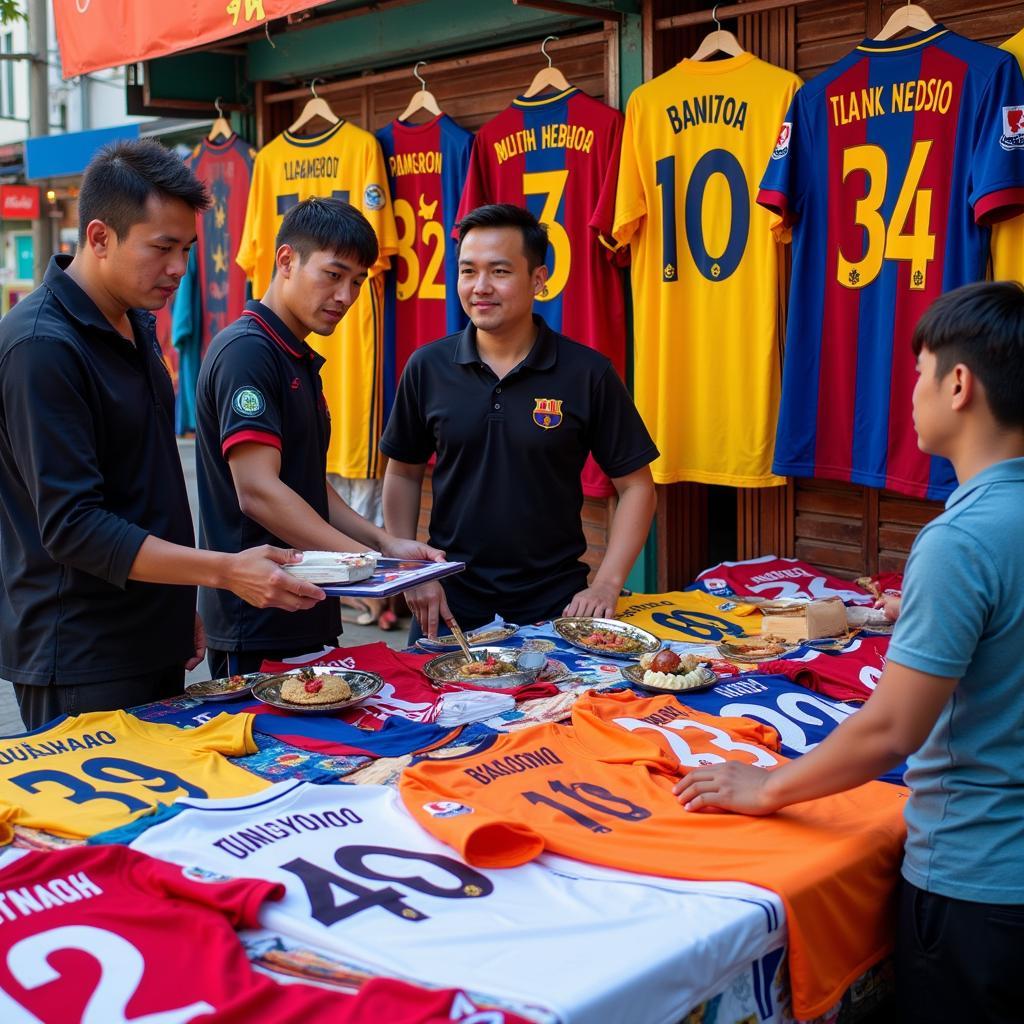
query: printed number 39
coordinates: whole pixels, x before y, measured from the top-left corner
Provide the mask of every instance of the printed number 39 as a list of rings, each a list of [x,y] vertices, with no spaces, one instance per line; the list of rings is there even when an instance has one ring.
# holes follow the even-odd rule
[[[568,177],[568,169],[523,173],[523,191],[525,196],[540,195],[544,197],[542,209],[537,215],[540,222],[546,225],[554,259],[549,264],[549,275],[544,291],[537,297],[537,301],[552,301],[564,290],[569,277],[572,259],[570,239],[563,225],[558,222],[557,215],[562,206],[563,197]],[[536,213],[531,203],[531,210]]]

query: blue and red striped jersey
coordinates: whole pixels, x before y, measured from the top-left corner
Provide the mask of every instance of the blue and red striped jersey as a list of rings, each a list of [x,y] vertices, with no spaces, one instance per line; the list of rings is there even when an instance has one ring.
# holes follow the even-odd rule
[[[957,483],[950,463],[919,451],[910,406],[916,374],[910,339],[918,319],[936,295],[986,276],[991,224],[1024,208],[1024,81],[1012,55],[962,37],[940,25],[922,34],[883,42],[868,40],[796,93],[762,181],[758,202],[780,215],[776,227],[781,238],[791,229],[794,249],[781,406],[773,468],[777,474],[837,479],[934,499],[946,497]]]
[[[390,413],[397,383],[409,357],[416,348],[463,329],[467,321],[457,294],[457,251],[452,235],[469,163],[474,136],[443,113],[423,125],[408,124],[395,120],[377,132],[387,167],[398,234],[397,260],[386,280],[384,332],[384,399],[385,417]]]
[[[623,276],[599,236],[611,234],[624,115],[578,89],[572,88],[556,94],[520,98],[481,128],[474,144],[470,167],[459,210],[459,218],[487,203],[510,203],[530,209],[549,230],[548,284],[533,306],[552,329],[609,357],[620,377],[625,376],[625,316]],[[583,490],[589,496],[613,495],[613,487],[591,458],[583,473]]]

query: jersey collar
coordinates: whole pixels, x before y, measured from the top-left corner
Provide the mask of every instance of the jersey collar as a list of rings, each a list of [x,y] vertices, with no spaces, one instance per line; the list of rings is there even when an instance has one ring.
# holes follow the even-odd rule
[[[570,86],[569,88],[558,93],[533,97],[518,96],[513,101],[513,106],[530,108],[543,106],[562,101],[580,90],[574,86]]]
[[[938,24],[932,28],[918,34],[882,41],[869,38],[857,46],[857,50],[864,52],[879,54],[897,53],[922,47],[950,32],[943,24]]]
[[[557,351],[557,337],[544,319],[537,314],[533,314],[533,320],[538,329],[536,341],[528,354],[520,365],[537,370],[551,369],[556,363]],[[477,365],[481,363],[476,341],[476,327],[470,322],[462,332],[456,345],[452,361],[461,365]]]
[[[298,338],[269,307],[256,300],[249,300],[242,315],[254,321],[271,340],[294,359],[301,360],[312,360],[317,356],[307,342]]]
[[[961,485],[946,500],[945,508],[949,509],[960,502],[976,489],[995,483],[1012,482],[1024,482],[1024,458],[1015,458],[1001,461],[989,466]]]

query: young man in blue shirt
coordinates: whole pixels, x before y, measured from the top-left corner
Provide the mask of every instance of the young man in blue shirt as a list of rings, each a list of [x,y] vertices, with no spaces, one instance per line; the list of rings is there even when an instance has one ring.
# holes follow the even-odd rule
[[[919,533],[907,564],[903,598],[883,676],[872,698],[814,751],[771,772],[734,763],[692,770],[675,788],[681,802],[691,812],[713,808],[766,815],[788,805],[853,787],[876,777],[908,755],[907,838],[895,955],[902,1022],[1009,1022],[1023,1019],[1018,977],[1024,957],[1024,660],[1019,649],[1024,635],[1024,289],[1014,282],[967,285],[938,298],[922,318],[913,337],[919,375],[913,397],[915,427],[922,450],[951,459],[960,483],[942,514]]]

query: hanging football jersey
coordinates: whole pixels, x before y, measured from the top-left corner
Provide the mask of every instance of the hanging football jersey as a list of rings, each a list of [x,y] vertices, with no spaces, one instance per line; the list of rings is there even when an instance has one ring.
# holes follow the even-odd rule
[[[774,468],[779,474],[836,479],[933,499],[945,498],[957,483],[950,463],[919,450],[912,420],[911,395],[917,377],[911,343],[913,328],[936,295],[986,276],[991,223],[1024,208],[1024,80],[1012,55],[959,36],[940,25],[923,33],[881,42],[870,38],[796,94],[762,179],[758,202],[774,212],[780,238],[791,230],[794,247],[785,364]]]
[[[386,419],[394,399],[397,382],[411,353],[418,347],[463,329],[467,321],[457,294],[457,252],[452,236],[474,137],[444,113],[423,124],[408,124],[396,119],[377,132],[387,166],[397,232],[397,258],[385,284],[384,351],[384,414]]]
[[[287,209],[312,196],[341,198],[363,212],[376,232],[381,253],[356,301],[329,339],[311,335],[308,342],[328,360],[320,374],[333,423],[327,470],[351,478],[371,478],[380,475],[378,443],[383,423],[383,274],[397,248],[397,237],[383,157],[375,136],[344,120],[316,136],[298,137],[287,131],[276,137],[256,155],[243,235],[236,260],[252,281],[254,298],[261,299],[270,281],[274,265],[276,235]]]
[[[61,717],[41,729],[0,740],[0,821],[6,816],[12,822],[76,839],[118,826],[180,796],[224,796],[248,794],[267,788],[265,781],[226,760],[257,752],[250,715],[221,715],[197,729],[182,731],[174,726],[145,724],[122,710]]]
[[[657,594],[635,594],[619,598],[616,607],[616,618],[652,633],[661,639],[692,644],[716,644],[734,637],[760,633],[762,616],[756,607],[725,597],[714,596],[699,590]]]
[[[1010,219],[994,224],[992,228],[992,278],[998,280],[1009,279],[1024,283],[1024,211]],[[1015,56],[1024,74],[1024,28],[1002,44],[1000,48]],[[1014,117],[1016,121],[1015,133],[1024,133],[1024,107],[1007,117]]]
[[[701,572],[697,578],[696,586],[716,596],[741,598],[752,597],[774,601],[786,599],[805,600],[822,600],[839,596],[846,604],[871,604],[874,599],[868,591],[852,580],[842,580],[800,560],[767,555],[762,557],[736,562],[723,562]],[[894,573],[876,577],[883,590],[895,577]]]
[[[782,116],[800,83],[796,76],[747,54],[708,62],[687,60],[635,90],[628,102],[614,219],[614,239],[631,245],[634,306],[634,397],[662,455],[651,466],[657,483],[687,481],[743,487],[782,484],[771,469],[781,370],[779,327],[780,251],[770,232],[771,219],[755,205],[757,184]]]
[[[256,928],[261,907],[282,897],[281,884],[247,878],[234,879],[189,867],[178,867],[118,845],[45,852],[12,851],[0,856],[0,1003],[5,1021],[38,1024],[136,1020],[171,1024],[205,1018],[223,1024],[245,1024],[256,1020],[300,1024],[313,1020],[327,1024],[442,1024],[459,1018],[451,1014],[462,993],[426,990],[396,981],[373,979],[354,996],[301,984],[279,984],[252,968],[234,928]],[[520,1019],[498,1012],[486,1019],[497,1024],[513,1024]]]
[[[789,931],[794,1017],[818,1017],[837,1001],[848,984],[891,949],[890,906],[895,890],[905,830],[902,819],[904,789],[874,782],[842,794],[800,803],[769,817],[684,812],[670,790],[683,769],[730,760],[771,768],[784,760],[764,744],[778,743],[775,730],[743,718],[724,719],[686,710],[672,697],[639,699],[629,691],[586,695],[573,707],[572,726],[542,725],[498,737],[491,745],[445,761],[423,760],[404,770],[399,789],[406,806],[423,827],[455,848],[469,863],[482,867],[506,867],[528,862],[543,850],[645,874],[654,870],[685,878],[743,880],[774,890],[784,899]],[[435,815],[430,809],[441,801],[449,813]]]
[[[549,1008],[566,1024],[601,1021],[659,1022],[678,1019],[714,989],[722,964],[731,962],[740,948],[748,959],[777,944],[781,909],[773,894],[747,886],[692,884],[650,876],[643,877],[554,858],[495,872],[473,868],[417,825],[391,787],[281,783],[254,799],[182,801],[184,809],[172,819],[154,825],[132,841],[132,847],[183,865],[228,875],[255,875],[285,885],[285,898],[261,917],[265,927],[390,973],[468,988]],[[459,804],[433,801],[427,810],[441,820],[461,814]]]
[[[561,93],[514,99],[512,105],[481,128],[474,143],[468,176],[458,212],[459,219],[477,207],[489,203],[509,203],[530,209],[549,230],[548,283],[534,303],[534,311],[543,316],[552,329],[605,354],[621,377],[625,378],[625,308],[622,275],[599,236],[610,233],[623,120],[620,112],[573,87]],[[616,492],[591,457],[584,468],[582,483],[585,495],[599,498]]]

